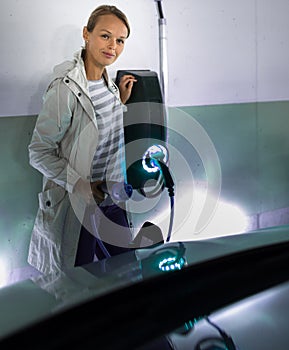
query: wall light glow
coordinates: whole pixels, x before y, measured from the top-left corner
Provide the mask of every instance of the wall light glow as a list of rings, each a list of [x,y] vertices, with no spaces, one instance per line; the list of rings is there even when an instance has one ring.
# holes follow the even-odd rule
[[[207,193],[206,188],[193,188],[192,184],[182,183],[179,186],[179,191],[176,196],[174,234],[173,232],[172,240],[195,240],[241,233],[246,232],[249,224],[248,217],[243,209],[235,203],[226,201],[220,197],[217,201],[216,208],[210,217],[208,216],[207,225],[199,232],[196,231],[198,220],[203,208],[206,197],[211,195]]]
[[[214,216],[209,224],[208,223],[207,229],[213,229],[221,231],[225,234],[234,233],[240,233],[245,232],[248,225],[248,220],[243,210],[238,206],[234,203],[227,202],[220,200]]]
[[[7,268],[4,260],[0,258],[0,288],[4,287],[7,283]]]

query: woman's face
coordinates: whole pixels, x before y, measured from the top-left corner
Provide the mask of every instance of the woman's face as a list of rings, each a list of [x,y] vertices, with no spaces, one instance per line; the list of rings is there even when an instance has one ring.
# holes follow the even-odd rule
[[[127,38],[128,32],[127,28],[123,22],[116,16],[111,14],[112,15],[104,15],[98,18],[97,22],[92,32],[88,32],[86,27],[84,27],[83,32],[83,37],[86,42],[86,57],[87,63],[92,64],[102,69],[107,66],[115,62],[124,49],[125,39]]]

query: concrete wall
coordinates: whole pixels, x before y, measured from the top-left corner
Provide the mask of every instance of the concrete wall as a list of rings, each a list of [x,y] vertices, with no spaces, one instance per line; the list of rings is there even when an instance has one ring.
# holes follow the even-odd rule
[[[289,102],[248,103],[231,105],[223,105],[191,107],[183,107],[181,111],[200,124],[211,140],[216,150],[221,165],[221,190],[219,200],[231,203],[239,207],[251,219],[250,224],[252,229],[256,228],[289,224],[289,157],[288,153],[289,145],[288,135],[289,131],[288,117],[289,113]],[[29,166],[27,148],[35,122],[36,116],[0,118],[0,137],[2,149],[0,156],[2,167],[0,178],[0,257],[2,265],[6,266],[6,270],[16,278],[25,272],[28,246],[32,227],[38,206],[37,199],[37,194],[41,189],[41,177],[39,173]],[[175,169],[175,161],[171,160],[171,169],[176,179],[176,188],[177,198],[181,198],[191,192],[193,197],[195,189],[193,182],[198,184],[198,180],[208,181],[199,170],[198,165],[192,157],[192,153],[182,139],[178,141],[171,139],[172,146],[180,149],[184,158],[184,162],[191,168],[193,179]],[[180,231],[185,233],[185,239],[198,239],[203,237],[233,233],[236,227],[229,212],[222,214],[223,224],[213,224],[210,232],[194,236],[190,218],[181,216],[187,210],[176,203],[176,228],[180,220],[182,226]],[[173,118],[178,118],[178,110],[173,108],[170,112],[170,120],[173,125]],[[228,230],[227,226],[230,220],[232,224]],[[184,190],[182,183],[188,184]]]
[[[167,42],[169,75],[168,102],[169,106],[187,106],[225,104],[259,101],[270,101],[289,100],[289,74],[288,65],[289,57],[288,20],[289,4],[288,0],[202,0],[163,0],[164,14],[167,20]],[[103,2],[91,0],[52,0],[48,1],[32,0],[1,0],[0,13],[1,66],[0,77],[0,116],[32,115],[37,114],[41,106],[41,97],[48,83],[53,66],[71,57],[73,53],[83,45],[82,30],[92,10]],[[116,5],[126,13],[131,24],[132,32],[127,42],[125,50],[119,60],[108,69],[113,77],[117,69],[144,69],[159,70],[159,51],[158,18],[155,0],[115,0],[111,3]]]

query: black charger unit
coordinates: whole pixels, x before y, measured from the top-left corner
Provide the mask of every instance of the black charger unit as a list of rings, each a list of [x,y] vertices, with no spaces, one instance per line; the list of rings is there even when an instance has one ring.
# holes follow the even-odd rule
[[[123,75],[132,75],[138,80],[134,84],[131,95],[126,104],[127,110],[124,114],[124,131],[126,155],[127,182],[135,189],[142,189],[147,181],[151,179],[157,180],[159,173],[148,172],[143,169],[142,162],[143,156],[149,147],[156,144],[166,145],[167,134],[166,127],[166,110],[164,104],[158,77],[156,72],[149,70],[118,70],[115,82],[118,86],[120,80]]]

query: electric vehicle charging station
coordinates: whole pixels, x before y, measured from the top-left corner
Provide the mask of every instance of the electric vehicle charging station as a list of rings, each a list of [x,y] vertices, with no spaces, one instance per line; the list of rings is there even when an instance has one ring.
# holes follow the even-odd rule
[[[126,206],[131,227],[135,237],[144,223],[148,221],[161,226],[158,215],[162,216],[169,208],[168,202],[163,198],[167,193],[163,194],[164,187],[167,187],[169,191],[170,203],[170,210],[169,219],[164,219],[170,223],[164,225],[163,230],[167,225],[167,232],[163,232],[164,241],[169,240],[171,235],[173,221],[174,209],[173,197],[174,195],[173,188],[174,184],[169,169],[169,157],[167,143],[167,124],[168,112],[166,100],[167,93],[168,75],[166,40],[166,20],[164,17],[161,0],[155,0],[157,7],[159,17],[158,21],[159,27],[159,77],[156,72],[149,70],[118,70],[115,82],[118,84],[122,75],[129,74],[134,75],[137,80],[132,91],[132,93],[126,105],[127,109],[124,115],[124,129],[126,149],[126,161],[127,183],[133,187],[134,193],[127,202]]]

